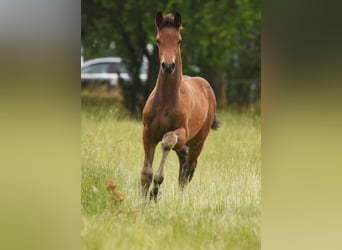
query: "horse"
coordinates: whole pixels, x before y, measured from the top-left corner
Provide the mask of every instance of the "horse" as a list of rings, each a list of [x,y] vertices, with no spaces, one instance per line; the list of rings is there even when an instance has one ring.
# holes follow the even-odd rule
[[[143,144],[145,155],[143,166],[141,173],[141,180],[142,194],[146,198],[153,178],[154,185],[150,193],[150,199],[156,199],[161,185],[164,179],[163,171],[166,158],[171,149],[175,151],[179,160],[179,185],[182,190],[191,181],[197,165],[197,159],[201,152],[210,129],[218,129],[219,123],[216,117],[216,100],[214,92],[207,80],[203,78],[186,76],[182,74],[182,63],[180,46],[182,41],[180,30],[182,28],[181,17],[179,13],[163,15],[161,11],[156,14],[155,21],[157,31],[156,40],[158,45],[160,64],[159,71],[155,86],[148,98],[143,109],[142,115],[143,125]],[[153,176],[152,164],[154,159],[155,149],[157,145],[161,140],[162,156],[159,167]]]

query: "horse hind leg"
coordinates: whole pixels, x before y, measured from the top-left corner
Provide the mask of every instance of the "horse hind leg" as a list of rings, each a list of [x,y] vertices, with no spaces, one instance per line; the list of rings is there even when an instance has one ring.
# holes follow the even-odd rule
[[[192,180],[194,172],[195,172],[197,164],[197,159],[201,152],[205,141],[205,137],[204,139],[194,141],[189,143],[189,151],[186,163],[180,167],[179,174],[179,185],[181,189],[185,189],[183,188]]]
[[[182,176],[188,160],[189,148],[186,144],[180,151],[176,151],[179,161],[179,183],[180,181]]]
[[[164,167],[166,159],[172,148],[176,145],[178,140],[178,136],[172,131],[165,133],[161,142],[162,154],[162,156],[160,164],[153,178],[154,186],[150,193],[150,199],[154,198],[155,202],[158,195],[158,194],[160,186],[162,183],[164,179]]]

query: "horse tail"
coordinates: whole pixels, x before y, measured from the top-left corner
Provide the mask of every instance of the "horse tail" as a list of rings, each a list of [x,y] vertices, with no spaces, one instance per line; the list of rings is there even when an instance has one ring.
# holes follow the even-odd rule
[[[216,130],[220,127],[221,123],[216,117],[215,115],[213,122],[211,126],[211,129]]]

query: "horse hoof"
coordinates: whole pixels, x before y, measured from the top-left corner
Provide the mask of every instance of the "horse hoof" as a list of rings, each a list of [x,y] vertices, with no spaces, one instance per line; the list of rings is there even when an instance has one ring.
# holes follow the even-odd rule
[[[153,190],[151,190],[150,195],[150,200],[154,200],[156,202],[158,197],[160,197],[161,193],[158,188],[153,188]]]

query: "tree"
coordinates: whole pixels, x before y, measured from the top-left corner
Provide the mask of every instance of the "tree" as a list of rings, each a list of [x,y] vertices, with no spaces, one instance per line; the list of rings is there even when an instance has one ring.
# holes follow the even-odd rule
[[[133,80],[131,85],[126,85],[126,103],[132,115],[141,110],[148,95],[154,86],[157,77],[159,65],[158,49],[155,43],[155,33],[154,18],[157,11],[161,10],[165,13],[177,11],[181,12],[184,29],[182,31],[183,41],[182,54],[184,73],[192,75],[197,73],[210,81],[220,103],[222,99],[222,90],[227,77],[256,78],[260,78],[260,21],[261,17],[260,2],[251,0],[218,0],[214,1],[194,0],[159,1],[131,0],[116,1],[108,0],[82,0],[82,44],[85,48],[85,57],[104,55],[108,52],[108,47],[111,41],[115,41],[116,47],[114,53],[126,59],[127,66]],[[147,84],[143,85],[139,78],[139,72],[144,55],[149,60],[149,68]],[[146,48],[148,43],[154,46],[151,54]]]
[[[152,41],[151,32],[147,27],[153,26],[154,9],[153,2],[140,0],[136,1],[129,0],[123,1],[97,0],[82,1],[82,45],[86,47],[90,56],[95,51],[104,53],[105,48],[109,45],[111,41],[115,41],[116,46],[115,50],[115,54],[128,60],[125,61],[133,81],[125,84],[124,90],[126,97],[126,104],[132,115],[136,113],[137,109],[141,109],[144,101],[141,92],[149,92],[143,88],[139,75],[144,55],[151,61],[155,58],[154,54],[150,55],[146,48],[147,44]],[[153,71],[149,71],[149,79],[153,78]],[[98,42],[94,47],[94,41]],[[149,85],[145,88],[152,88]],[[154,64],[150,61],[150,65]]]
[[[260,30],[261,8],[260,2],[256,1],[240,0],[233,0],[205,1],[193,0],[188,2],[190,11],[184,19],[184,23],[185,27],[184,31],[185,43],[189,43],[184,52],[188,61],[185,65],[191,65],[195,64],[199,66],[201,73],[212,84],[219,104],[222,99],[222,91],[223,87],[226,82],[226,77],[233,78],[239,77],[243,79],[260,77]],[[197,37],[201,39],[191,39]]]

